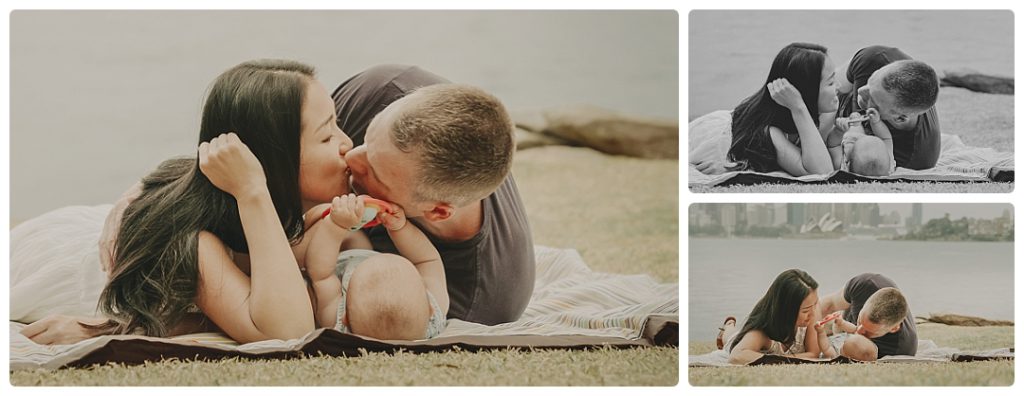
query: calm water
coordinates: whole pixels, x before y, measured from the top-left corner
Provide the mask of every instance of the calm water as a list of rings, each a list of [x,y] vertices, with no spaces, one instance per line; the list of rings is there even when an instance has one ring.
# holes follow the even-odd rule
[[[966,67],[992,74],[1013,76],[1013,14],[1009,11],[694,11],[689,14],[689,120],[714,110],[732,108],[763,84],[772,61],[780,49],[792,42],[812,42],[828,47],[831,58],[837,65],[847,62],[859,48],[876,44],[895,46],[915,58],[929,63],[938,70]]]
[[[576,104],[593,104],[633,114],[678,119],[678,14],[673,11],[565,11],[429,12],[378,11],[198,12],[174,11],[138,12],[39,12],[15,11],[11,17],[11,218],[14,223],[65,205],[113,202],[121,192],[167,157],[195,152],[202,98],[208,85],[221,71],[248,59],[275,57],[297,59],[317,66],[320,81],[330,90],[350,76],[376,63],[416,64],[452,80],[477,85],[495,94],[513,111]]]
[[[689,340],[714,340],[718,327],[726,316],[736,316],[742,322],[753,306],[780,272],[792,268],[804,269],[818,281],[820,295],[828,294],[841,289],[851,277],[867,272],[881,273],[894,280],[907,297],[915,316],[945,312],[1012,320],[1014,307],[1013,274],[1013,243],[948,242],[907,242],[856,240],[779,240],[757,239],[689,239]]]

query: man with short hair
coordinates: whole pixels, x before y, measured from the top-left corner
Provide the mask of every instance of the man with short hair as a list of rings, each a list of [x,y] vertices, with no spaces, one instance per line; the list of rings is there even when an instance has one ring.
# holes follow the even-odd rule
[[[938,97],[939,83],[934,69],[925,63],[915,60],[897,48],[882,46],[869,46],[858,51],[845,68],[836,73],[840,103],[837,117],[849,117],[852,112],[866,114],[867,109],[874,109],[889,129],[893,140],[893,152],[897,166],[916,170],[934,168],[941,150],[941,135],[937,113],[934,107]]]
[[[855,333],[871,339],[878,347],[878,358],[890,355],[915,355],[917,350],[917,338],[915,322],[906,299],[891,279],[880,274],[866,273],[850,279],[843,289],[820,299],[820,313],[822,317],[836,311],[845,311],[842,320],[856,325]]]
[[[516,184],[510,172],[515,145],[512,121],[499,100],[477,88],[456,84],[415,66],[384,65],[372,67],[343,82],[333,93],[339,126],[357,146],[345,155],[351,174],[352,191],[395,203],[403,208],[413,223],[423,230],[441,254],[450,296],[449,317],[490,325],[517,320],[525,309],[533,291],[535,264],[532,235]],[[392,253],[398,252],[382,226],[367,231],[374,250]]]

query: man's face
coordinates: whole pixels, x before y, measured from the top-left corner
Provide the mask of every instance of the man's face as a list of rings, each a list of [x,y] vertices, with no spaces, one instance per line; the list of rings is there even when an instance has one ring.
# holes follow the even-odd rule
[[[871,339],[881,337],[891,332],[898,330],[900,325],[899,324],[893,327],[887,327],[872,321],[868,319],[869,311],[868,307],[865,306],[858,315],[856,333]]]
[[[351,173],[352,190],[358,194],[367,194],[373,197],[397,204],[403,208],[409,217],[416,217],[421,215],[413,200],[414,174],[418,164],[414,154],[402,152],[393,143],[391,137],[391,128],[405,101],[400,100],[391,104],[375,117],[368,126],[363,144],[351,150],[344,156]]]
[[[885,77],[895,69],[890,65],[888,65],[874,72],[869,79],[867,84],[858,90],[858,104],[861,109],[874,108],[878,110],[880,118],[898,129],[909,129],[910,125],[921,112],[912,112],[899,108],[896,96],[884,89],[882,82]]]

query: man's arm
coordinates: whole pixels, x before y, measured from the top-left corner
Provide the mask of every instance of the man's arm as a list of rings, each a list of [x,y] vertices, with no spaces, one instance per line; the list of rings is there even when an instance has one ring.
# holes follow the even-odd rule
[[[837,85],[837,92],[840,94],[848,94],[854,91],[854,85],[847,77],[847,73],[850,61],[844,63],[839,67],[836,70],[835,80]]]
[[[821,318],[835,311],[842,311],[850,308],[850,304],[843,296],[843,291],[840,290],[820,298],[819,303],[820,310],[819,312]]]

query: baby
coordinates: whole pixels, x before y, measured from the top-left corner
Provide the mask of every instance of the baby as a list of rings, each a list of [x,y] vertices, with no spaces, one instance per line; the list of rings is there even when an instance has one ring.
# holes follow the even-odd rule
[[[836,118],[836,126],[845,132],[842,139],[842,169],[857,174],[871,176],[887,176],[895,171],[895,162],[893,154],[891,133],[887,127],[880,119],[876,109],[868,109],[868,114],[866,118],[855,112],[848,118]],[[862,124],[864,121],[868,121],[874,135],[867,134]]]
[[[829,337],[834,348],[839,351],[840,355],[845,356],[858,361],[873,361],[877,360],[877,346],[868,338],[859,334],[842,333]]]
[[[833,356],[838,352],[838,354],[858,361],[876,361],[878,352],[876,344],[865,336],[855,333],[857,326],[842,319],[842,317],[837,317],[834,322],[833,330],[837,330],[833,335],[828,337],[829,345],[823,345],[821,349],[831,348],[831,352],[825,354]]]
[[[422,231],[408,222],[401,208],[394,206],[381,210],[376,217],[386,228],[400,255],[385,254],[363,249],[349,249],[339,254],[343,244],[352,245],[345,239],[359,229],[365,208],[364,198],[350,194],[334,198],[329,212],[323,220],[309,220],[310,214],[318,215],[324,209],[316,207],[307,214],[307,222],[316,221],[307,231],[308,245],[297,256],[305,265],[306,273],[310,280],[315,302],[314,316],[318,327],[330,327],[340,331],[385,340],[415,340],[435,337],[443,330],[449,302],[444,271],[439,253]]]

